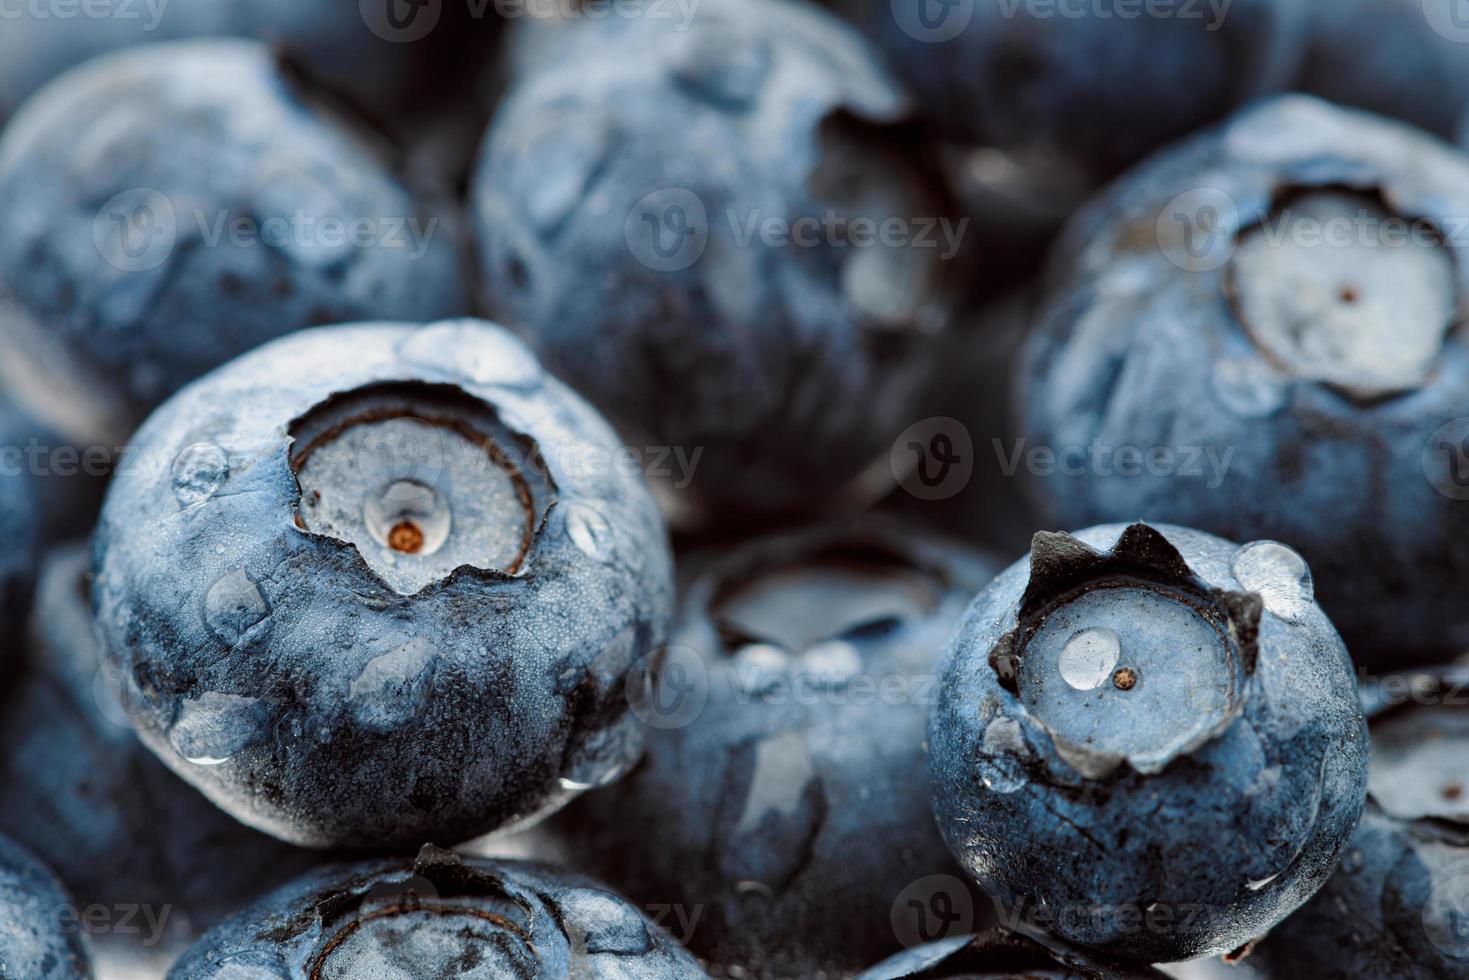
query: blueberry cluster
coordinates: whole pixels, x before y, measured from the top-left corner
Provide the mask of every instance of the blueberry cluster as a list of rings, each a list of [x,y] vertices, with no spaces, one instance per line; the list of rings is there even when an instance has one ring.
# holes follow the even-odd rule
[[[0,980],[1214,980],[1469,980],[1469,444],[1469,154],[1469,26],[1454,0],[217,0],[25,0],[0,14]]]

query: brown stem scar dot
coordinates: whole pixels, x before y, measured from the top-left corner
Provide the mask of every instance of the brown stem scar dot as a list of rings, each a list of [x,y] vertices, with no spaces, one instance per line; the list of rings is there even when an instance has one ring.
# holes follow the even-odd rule
[[[1444,799],[1449,800],[1457,800],[1461,798],[1463,794],[1463,787],[1456,783],[1451,783],[1443,787],[1441,792]]]
[[[407,554],[417,554],[422,547],[424,542],[424,535],[421,529],[411,521],[401,521],[390,530],[386,540],[393,550]]]
[[[1117,689],[1125,691],[1130,690],[1137,684],[1137,672],[1131,668],[1124,668],[1117,670],[1113,676],[1113,681],[1114,685]]]

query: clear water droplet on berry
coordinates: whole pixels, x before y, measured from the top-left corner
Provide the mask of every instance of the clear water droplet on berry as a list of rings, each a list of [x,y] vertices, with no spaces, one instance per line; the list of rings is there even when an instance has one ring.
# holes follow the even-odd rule
[[[1120,636],[1114,631],[1106,628],[1087,628],[1077,632],[1066,642],[1060,654],[1058,665],[1063,680],[1076,690],[1092,690],[1100,686],[1111,676],[1120,656],[1121,650]]]
[[[1232,566],[1232,572],[1244,588],[1261,596],[1267,610],[1281,619],[1295,621],[1306,615],[1314,604],[1314,584],[1308,565],[1299,553],[1286,545],[1272,541],[1257,541],[1244,546],[1236,553]]]

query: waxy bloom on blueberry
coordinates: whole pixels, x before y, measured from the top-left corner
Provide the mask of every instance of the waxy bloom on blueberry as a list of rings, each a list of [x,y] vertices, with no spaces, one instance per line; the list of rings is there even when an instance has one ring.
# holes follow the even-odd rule
[[[0,836],[0,976],[22,980],[91,980],[93,975],[88,950],[75,916],[77,907],[51,872],[13,841]]]
[[[852,484],[914,419],[927,365],[963,277],[964,238],[908,129],[913,107],[855,31],[805,2],[749,1],[697,5],[687,25],[664,16],[572,18],[527,29],[521,61],[530,64],[500,107],[481,152],[472,201],[487,302],[499,320],[528,329],[547,364],[604,411],[627,438],[700,456],[691,485],[675,498],[674,512],[689,520],[815,509]]]
[[[642,727],[629,712],[623,678],[637,659],[660,644],[672,603],[670,556],[661,517],[641,477],[618,463],[616,436],[589,406],[548,374],[512,334],[480,321],[447,321],[431,325],[365,324],[303,332],[250,353],[184,390],[154,414],[135,438],[138,456],[156,465],[130,467],[114,481],[95,537],[95,602],[102,636],[126,686],[127,704],[144,740],[174,769],[242,821],[294,843],[388,847],[429,839],[462,840],[539,814],[622,773],[638,756]]]
[[[990,562],[960,547],[876,517],[767,538],[689,559],[676,629],[661,660],[649,664],[660,683],[639,713],[652,728],[646,760],[622,783],[586,797],[547,826],[576,862],[644,904],[699,910],[686,941],[705,959],[759,977],[808,976],[859,969],[934,930],[968,930],[982,912],[933,823],[923,763],[924,726],[937,694],[938,655],[969,599],[994,573]],[[945,915],[917,920],[931,905]]]
[[[258,980],[498,980],[563,980],[695,980],[705,975],[693,958],[665,935],[635,907],[591,879],[542,864],[462,859],[453,853],[425,845],[416,860],[388,860],[325,868],[286,886],[204,937],[171,971],[168,980],[222,980],[231,976]]]
[[[1300,558],[1282,545],[1263,541],[1243,546],[1181,527],[1136,524],[1037,535],[1030,555],[1007,570],[977,597],[955,634],[940,700],[928,726],[935,812],[952,851],[1006,913],[1053,931],[1059,938],[1132,961],[1165,962],[1227,952],[1257,938],[1310,897],[1323,884],[1361,812],[1368,763],[1366,731],[1347,653],[1324,614],[1299,590]]]
[[[1048,521],[1066,527],[1141,517],[1182,524],[1240,540],[1270,538],[1289,543],[1310,561],[1322,604],[1360,663],[1431,657],[1460,650],[1469,642],[1469,607],[1457,594],[1469,568],[1469,352],[1459,329],[1469,272],[1459,252],[1469,208],[1469,158],[1405,125],[1293,95],[1264,103],[1137,169],[1076,216],[1052,259],[1049,292],[1037,317],[1018,387],[1028,439],[1065,461],[1041,473],[1036,487]]]
[[[302,327],[367,319],[427,320],[462,312],[465,305],[454,226],[420,200],[394,175],[382,149],[355,123],[331,110],[282,67],[269,47],[254,42],[223,40],[150,45],[101,58],[53,82],[8,124],[0,141],[0,212],[6,215],[6,234],[0,238],[0,285],[10,302],[0,319],[0,361],[10,377],[64,391],[93,431],[124,436],[147,412],[182,385],[255,346]]]

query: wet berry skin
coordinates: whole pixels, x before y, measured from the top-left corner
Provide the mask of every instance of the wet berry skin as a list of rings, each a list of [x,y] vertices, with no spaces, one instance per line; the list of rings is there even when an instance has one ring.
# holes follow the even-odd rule
[[[587,796],[544,826],[570,862],[608,881],[644,906],[685,910],[685,921],[668,926],[708,962],[757,978],[849,974],[910,943],[982,917],[989,905],[973,895],[933,824],[923,762],[924,725],[937,693],[937,655],[968,600],[993,574],[994,564],[963,548],[883,518],[822,525],[689,557],[683,564],[681,610],[663,660],[654,665],[655,697],[638,711],[651,727],[647,756],[625,781]],[[917,921],[912,905],[945,913]]]
[[[0,976],[29,980],[91,980],[93,975],[88,951],[78,916],[78,907],[50,871],[16,843],[0,836]]]
[[[589,406],[548,374],[521,342],[494,324],[465,320],[428,325],[366,324],[307,331],[256,350],[187,388],[155,413],[134,439],[139,458],[153,462],[121,473],[111,488],[94,541],[96,620],[142,738],[167,764],[236,818],[288,841],[309,846],[400,846],[434,836],[461,841],[554,808],[582,789],[613,779],[638,757],[642,727],[628,712],[623,675],[661,640],[672,605],[670,558],[662,520],[641,477],[616,461],[616,436]]]
[[[472,201],[486,303],[497,320],[526,328],[548,366],[599,407],[629,440],[701,455],[692,482],[669,493],[689,523],[818,510],[889,449],[892,439],[915,420],[925,372],[966,264],[963,237],[951,248],[936,222],[951,211],[925,169],[923,148],[903,143],[913,106],[855,31],[808,3],[752,1],[697,6],[688,24],[664,16],[577,18],[527,28],[516,46],[523,72],[498,111],[481,150]],[[860,244],[860,222],[896,221],[911,232],[912,247]]]
[[[1033,980],[1038,977],[1059,980],[1163,980],[1164,974],[1145,966],[1125,965],[1095,960],[1076,950],[1050,946],[1020,934],[997,929],[983,934],[951,937],[915,947],[893,956],[859,974],[855,980]]]
[[[1361,811],[1366,779],[1366,730],[1346,650],[1324,615],[1299,588],[1305,565],[1290,550],[1269,541],[1240,546],[1197,531],[1136,523],[1037,535],[1030,555],[1009,568],[976,598],[956,632],[940,697],[928,728],[935,813],[951,849],[1006,915],[1118,959],[1167,963],[1230,951],[1258,937],[1308,899],[1325,882]]]
[[[241,907],[321,861],[316,852],[293,848],[241,825],[172,773],[139,742],[105,678],[88,596],[89,554],[83,545],[69,545],[49,552],[41,569],[23,669],[0,705],[0,829],[48,863],[84,907],[148,908],[156,918],[136,933],[118,931],[94,939],[134,951],[140,941],[175,950]]]
[[[53,82],[8,124],[0,141],[0,210],[7,214],[8,231],[0,245],[0,285],[15,305],[2,330],[8,371],[22,367],[64,393],[97,433],[124,436],[156,405],[190,380],[260,344],[302,327],[367,319],[431,320],[465,311],[454,225],[395,177],[382,146],[285,72],[268,46],[246,40],[180,41],[105,56]]]
[[[1469,715],[1464,706],[1465,674],[1460,671],[1435,678],[1423,674],[1410,697],[1396,696],[1371,722],[1373,756],[1365,811],[1337,869],[1316,897],[1278,926],[1242,962],[1265,976],[1292,976],[1307,970],[1323,980],[1442,980],[1469,976],[1469,944],[1461,924],[1469,893],[1469,765]]]
[[[693,958],[654,926],[637,908],[591,879],[546,865],[525,862],[464,860],[453,853],[425,845],[416,860],[398,859],[328,867],[289,884],[204,937],[171,971],[168,980],[207,980],[236,975],[257,980],[292,980],[305,976],[327,980],[558,980],[567,976],[596,980],[694,980],[705,975]]]
[[[1456,325],[1469,274],[1452,245],[1469,210],[1469,159],[1431,137],[1390,121],[1299,95],[1268,101],[1150,161],[1123,178],[1075,217],[1051,259],[1049,280],[1017,386],[1029,443],[1063,454],[1069,465],[1041,471],[1033,484],[1047,524],[1073,527],[1140,517],[1195,527],[1236,540],[1271,538],[1289,543],[1312,563],[1322,604],[1360,665],[1418,663],[1463,649],[1469,638],[1469,615],[1456,587],[1469,571],[1469,467],[1464,456],[1469,429],[1469,349]]]

